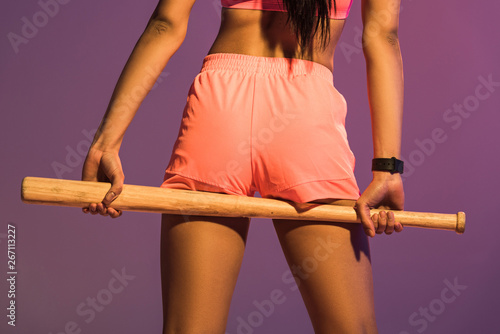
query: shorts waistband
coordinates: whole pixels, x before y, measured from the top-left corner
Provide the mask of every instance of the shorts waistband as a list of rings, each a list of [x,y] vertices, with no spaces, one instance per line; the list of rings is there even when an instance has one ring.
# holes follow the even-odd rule
[[[206,55],[203,61],[201,72],[215,69],[240,71],[248,73],[279,74],[277,75],[293,76],[307,74],[317,75],[333,83],[333,74],[326,66],[312,61],[300,59],[292,58],[273,57],[255,56],[243,54],[227,53],[215,53]]]

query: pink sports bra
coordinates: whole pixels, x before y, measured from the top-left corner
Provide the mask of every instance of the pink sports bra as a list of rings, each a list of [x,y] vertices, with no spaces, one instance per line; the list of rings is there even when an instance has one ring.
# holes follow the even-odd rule
[[[253,9],[275,11],[287,11],[283,8],[283,4],[281,0],[221,0],[222,7],[233,8],[249,9]],[[333,6],[333,0],[332,1],[332,6],[330,14],[330,18],[335,19],[345,19],[347,18],[352,4],[352,0],[336,0],[336,6],[337,12],[335,13]]]

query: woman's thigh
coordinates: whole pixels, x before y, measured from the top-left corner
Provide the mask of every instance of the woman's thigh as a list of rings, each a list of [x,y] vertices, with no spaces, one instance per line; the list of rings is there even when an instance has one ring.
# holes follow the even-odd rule
[[[226,325],[231,299],[236,283],[244,252],[250,218],[244,218],[197,216],[163,214],[161,226],[161,268],[164,323],[163,333],[223,333]]]
[[[313,325],[316,334],[325,333],[377,333],[374,309],[372,274],[368,240],[360,224],[344,223],[331,223],[327,222],[273,219],[274,226],[287,261],[296,280]]]

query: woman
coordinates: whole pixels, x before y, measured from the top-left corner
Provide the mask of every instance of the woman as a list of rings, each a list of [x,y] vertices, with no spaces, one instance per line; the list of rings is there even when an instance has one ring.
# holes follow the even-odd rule
[[[403,209],[404,195],[400,173],[374,170],[372,182],[361,195],[354,179],[354,157],[348,146],[344,126],[346,108],[344,98],[333,86],[333,55],[351,5],[348,0],[283,0],[283,4],[276,1],[223,0],[222,20],[219,32],[190,88],[178,137],[161,186],[251,196],[258,190],[262,197],[290,199],[299,202],[317,201],[354,206],[363,224],[349,224],[272,219],[288,264],[292,269],[316,333],[376,333],[372,280],[368,236],[402,230],[392,213],[383,211],[370,217],[370,208]],[[243,256],[250,218],[190,216],[162,214],[161,253],[164,324],[163,333],[224,333],[231,300]],[[125,132],[140,104],[169,60],[185,38],[189,15],[195,0],[160,0],[121,74],[108,107],[87,156],[82,173],[82,180],[111,182],[112,186],[101,203],[93,203],[82,211],[116,218],[123,214],[109,205],[121,193],[124,177],[118,153]],[[397,33],[400,0],[362,0],[363,48],[366,61],[375,158],[400,158],[400,151],[403,99],[403,73]],[[299,269],[310,256],[321,258],[318,267],[305,275]],[[336,245],[334,250],[319,254],[318,243],[322,240]],[[157,78],[149,77],[153,68]]]

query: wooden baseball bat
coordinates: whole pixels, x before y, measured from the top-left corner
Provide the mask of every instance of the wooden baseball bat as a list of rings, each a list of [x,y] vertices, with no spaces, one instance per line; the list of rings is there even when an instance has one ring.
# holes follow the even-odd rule
[[[121,195],[111,203],[113,208],[125,211],[164,213],[187,215],[270,218],[281,219],[295,219],[357,223],[361,222],[352,206],[313,202],[303,203],[297,203],[287,200],[252,197],[208,192],[133,185],[124,184]],[[34,177],[25,177],[22,181],[21,198],[24,203],[61,206],[80,207],[86,207],[91,203],[100,203],[111,186],[110,183]],[[461,235],[465,229],[465,212],[454,214],[415,212],[396,210],[389,210],[394,212],[395,219],[405,226],[410,226],[435,229],[454,230]],[[381,211],[380,209],[372,209],[371,214]]]

